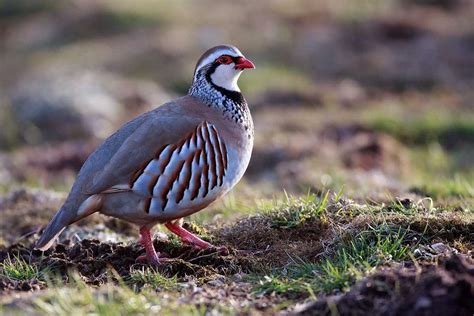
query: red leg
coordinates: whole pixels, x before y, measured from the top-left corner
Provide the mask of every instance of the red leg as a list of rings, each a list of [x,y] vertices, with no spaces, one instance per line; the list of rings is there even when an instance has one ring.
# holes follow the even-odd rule
[[[141,241],[140,239],[141,244],[145,247],[146,253],[146,258],[149,264],[153,265],[155,266],[160,264],[160,262],[159,257],[154,248],[150,230],[146,227],[144,226],[140,228]],[[141,255],[136,261],[140,261],[144,259]]]
[[[213,247],[213,245],[203,240],[185,229],[179,225],[172,222],[168,222],[164,224],[169,230],[179,236],[184,243],[188,243],[191,244],[200,249],[206,249],[212,247]]]

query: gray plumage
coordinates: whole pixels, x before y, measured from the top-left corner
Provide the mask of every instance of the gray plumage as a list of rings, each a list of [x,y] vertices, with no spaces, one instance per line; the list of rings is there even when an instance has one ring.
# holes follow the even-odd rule
[[[91,154],[81,169],[73,186],[64,204],[46,227],[35,247],[43,250],[48,248],[65,227],[95,212],[99,212],[135,223],[150,228],[157,223],[163,223],[182,218],[202,209],[231,189],[244,173],[249,161],[253,144],[253,123],[245,101],[242,96],[240,101],[230,98],[236,94],[220,89],[209,82],[208,92],[216,94],[210,98],[203,98],[198,95],[188,95],[165,104],[128,122],[111,136]],[[209,180],[218,176],[222,178],[219,186],[210,187]],[[164,160],[165,153],[159,151],[167,146],[174,151]],[[140,187],[140,183],[152,178],[149,187]],[[202,78],[195,78],[193,85],[202,84]],[[206,134],[199,130],[200,126],[207,126]],[[223,46],[226,51],[232,51],[233,47]],[[156,211],[156,205],[167,205]],[[236,111],[229,111],[229,106],[235,106]],[[235,112],[239,114],[239,120],[234,119]],[[192,87],[190,91],[204,91]],[[224,171],[224,157],[228,165]],[[211,53],[224,48],[215,48]],[[218,102],[207,102],[218,98]],[[198,180],[196,173],[203,178]],[[218,168],[223,168],[218,175]],[[200,60],[199,64],[209,51]]]

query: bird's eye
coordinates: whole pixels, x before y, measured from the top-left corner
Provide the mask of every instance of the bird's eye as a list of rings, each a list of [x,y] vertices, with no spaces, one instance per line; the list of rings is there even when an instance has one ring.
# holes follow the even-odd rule
[[[220,56],[217,60],[219,63],[224,64],[229,64],[233,61],[232,60],[229,56],[223,55],[224,56]]]

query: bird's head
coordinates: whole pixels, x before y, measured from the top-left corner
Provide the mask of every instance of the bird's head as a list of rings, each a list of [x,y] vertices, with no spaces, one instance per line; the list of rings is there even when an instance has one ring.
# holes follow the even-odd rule
[[[250,60],[246,59],[240,51],[236,47],[229,45],[221,45],[212,48],[205,52],[197,62],[195,70],[193,84],[206,84],[230,91],[238,92],[240,91],[237,82],[244,69],[252,69],[256,67],[254,65]]]

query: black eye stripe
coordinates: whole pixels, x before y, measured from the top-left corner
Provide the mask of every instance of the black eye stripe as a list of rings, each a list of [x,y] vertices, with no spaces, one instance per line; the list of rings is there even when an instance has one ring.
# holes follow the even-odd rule
[[[222,55],[216,59],[215,62],[215,63],[220,64],[220,63],[224,64],[237,63],[239,57],[236,57],[228,55]],[[227,59],[225,63],[219,60],[223,59],[221,58],[225,58]],[[230,62],[227,61],[230,59]]]

